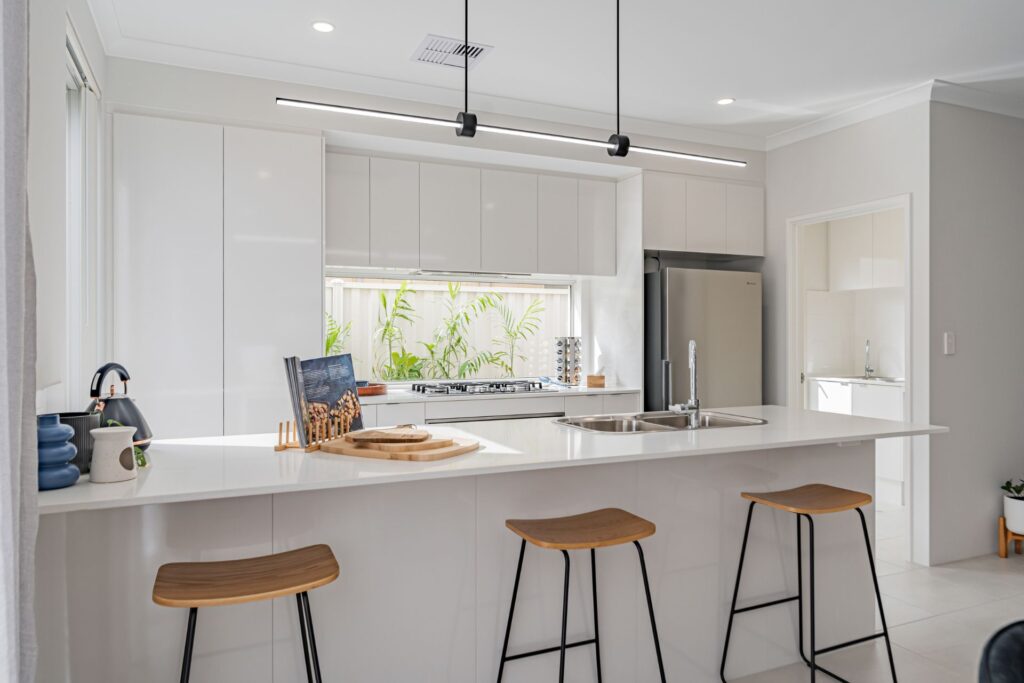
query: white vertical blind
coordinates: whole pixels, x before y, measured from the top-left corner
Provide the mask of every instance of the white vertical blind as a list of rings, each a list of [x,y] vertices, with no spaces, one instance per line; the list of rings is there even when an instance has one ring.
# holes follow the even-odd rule
[[[571,327],[571,290],[569,285],[470,282],[464,281],[457,302],[466,303],[484,293],[497,293],[518,319],[534,299],[539,299],[543,305],[538,332],[517,346],[516,354],[524,356],[525,360],[517,359],[514,365],[515,375],[523,378],[554,373],[554,337],[569,336]],[[390,306],[402,280],[328,277],[326,281],[325,309],[342,327],[351,322],[351,335],[344,350],[352,353],[358,378],[374,379],[374,369],[385,353],[375,334],[379,327],[378,317],[381,311],[380,294],[385,292]],[[414,322],[400,325],[405,337],[405,351],[425,358],[428,354],[422,342],[430,342],[446,311],[445,302],[448,298],[448,283],[443,281],[407,280],[413,292],[408,298],[414,309]],[[500,313],[492,308],[471,322],[469,340],[471,351],[501,351],[503,338]],[[507,376],[502,367],[484,366],[474,378],[497,378]]]

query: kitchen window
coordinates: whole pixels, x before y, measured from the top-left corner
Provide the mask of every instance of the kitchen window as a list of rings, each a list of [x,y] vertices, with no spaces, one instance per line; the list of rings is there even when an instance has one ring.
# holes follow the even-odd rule
[[[446,380],[549,376],[554,366],[554,338],[572,334],[572,283],[547,283],[512,280],[484,281],[473,279],[410,279],[353,277],[327,277],[325,285],[325,354],[352,353],[357,377],[379,381]]]

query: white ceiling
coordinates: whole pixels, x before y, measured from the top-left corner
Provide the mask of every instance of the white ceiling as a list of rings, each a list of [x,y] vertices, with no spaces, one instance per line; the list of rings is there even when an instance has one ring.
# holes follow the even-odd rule
[[[1024,3],[1019,0],[776,0],[622,0],[622,116],[734,134],[738,140],[758,140],[937,77],[1024,99]],[[426,33],[461,36],[463,5],[456,0],[89,0],[110,55],[342,88],[355,91],[461,106],[461,70],[410,62],[410,56]],[[614,113],[614,2],[610,0],[470,0],[470,39],[496,47],[470,74],[471,107],[549,118],[556,109],[560,120]],[[331,21],[338,28],[331,34],[314,33],[309,25],[315,20]],[[738,100],[725,108],[714,102],[725,95]]]

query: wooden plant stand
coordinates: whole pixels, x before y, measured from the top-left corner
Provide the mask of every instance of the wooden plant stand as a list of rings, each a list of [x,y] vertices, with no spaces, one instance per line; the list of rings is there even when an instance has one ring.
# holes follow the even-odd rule
[[[1024,542],[1024,535],[1017,534],[1007,529],[1006,524],[1005,517],[1000,516],[999,521],[999,557],[1004,558],[1008,558],[1008,551],[1010,543],[1013,542],[1014,546],[1014,550],[1016,554],[1022,554],[1022,542]]]

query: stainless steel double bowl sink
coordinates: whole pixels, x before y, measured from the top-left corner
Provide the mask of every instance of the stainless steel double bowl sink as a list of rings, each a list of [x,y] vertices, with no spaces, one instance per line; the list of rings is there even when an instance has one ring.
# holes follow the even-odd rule
[[[633,415],[607,415],[568,417],[556,419],[556,423],[587,431],[607,433],[651,433],[716,428],[764,425],[766,420],[711,411],[701,411],[698,423],[692,424],[694,416],[691,414],[667,411],[644,413]]]

